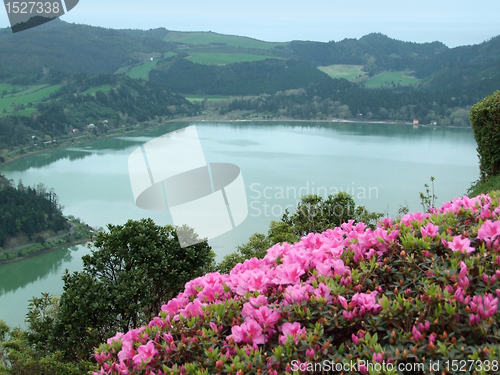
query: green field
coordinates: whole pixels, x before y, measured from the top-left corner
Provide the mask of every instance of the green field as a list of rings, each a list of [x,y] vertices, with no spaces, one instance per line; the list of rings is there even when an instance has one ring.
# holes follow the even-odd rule
[[[238,36],[218,34],[213,32],[185,32],[169,31],[163,40],[167,41],[179,43],[199,45],[212,44],[224,44],[237,47],[259,49],[271,49],[278,45],[282,45],[285,43],[280,43],[266,42],[251,38]]]
[[[23,90],[18,92],[14,94],[8,94],[3,96],[3,99],[0,99],[0,114],[6,109],[7,113],[12,113],[13,111],[12,103],[14,102],[19,105],[28,105],[30,102],[34,105],[38,103],[44,99],[49,97],[52,93],[57,91],[62,86],[58,85],[53,85],[49,86],[45,85],[36,85],[29,87],[22,87]],[[21,110],[15,113],[17,114],[22,115],[28,115],[34,112],[34,109],[30,108],[25,109],[27,110]]]
[[[26,89],[26,86],[21,86],[8,84],[4,83],[0,83],[0,94],[5,91],[7,91],[7,93],[9,93],[13,90],[20,91]]]
[[[392,87],[397,87],[397,85],[404,86],[414,85],[420,81],[419,79],[412,76],[412,72],[402,71],[398,71],[394,72],[385,72],[372,77],[364,83],[365,87],[369,88]]]
[[[275,58],[274,57],[258,55],[248,54],[242,54],[220,53],[192,53],[187,59],[196,63],[210,65],[224,65],[239,62],[246,62],[259,61],[271,58]]]
[[[84,91],[83,94],[93,94],[97,92],[97,91],[101,91],[105,92],[110,90],[112,87],[112,85],[108,84],[107,84],[96,87],[92,87]]]
[[[158,61],[172,57],[178,55],[174,52],[170,51],[162,54],[155,54],[154,60],[150,60],[151,58],[149,55],[144,62],[138,65],[132,65],[124,67],[118,70],[115,74],[125,74],[131,78],[138,79],[136,78],[148,80],[149,78],[149,73],[151,69],[155,66]]]
[[[129,77],[135,79],[145,79],[145,80],[149,79],[149,73],[152,68],[156,65],[159,60],[152,60],[154,61],[149,61],[138,66],[136,66],[130,69],[126,74]]]
[[[210,101],[214,101],[227,100],[231,98],[231,96],[215,95],[196,95],[186,94],[188,95],[183,95],[187,100],[193,103],[194,102],[199,102],[205,100]]]
[[[324,66],[320,66],[317,68],[330,76],[330,77],[335,78],[342,78],[346,79],[350,81],[361,78],[360,76],[365,76],[366,72],[362,71],[363,65],[350,65],[334,64],[336,65]]]

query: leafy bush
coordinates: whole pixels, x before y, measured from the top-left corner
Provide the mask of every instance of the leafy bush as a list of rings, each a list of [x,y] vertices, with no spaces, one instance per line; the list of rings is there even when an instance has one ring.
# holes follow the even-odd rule
[[[500,175],[489,178],[486,182],[482,182],[479,180],[473,183],[469,189],[467,190],[467,194],[470,198],[482,194],[486,194],[492,191],[500,190]]]
[[[385,218],[376,230],[350,221],[320,234],[309,234],[293,245],[286,243],[272,246],[262,260],[254,258],[237,265],[229,274],[211,273],[187,283],[183,292],[163,306],[161,313],[146,326],[116,335],[100,346],[94,355],[100,366],[100,374],[288,374],[309,371],[319,373],[331,370],[365,374],[422,373],[411,366],[425,365],[424,373],[458,373],[459,360],[467,361],[465,373],[485,374],[498,373],[500,366],[500,323],[498,309],[500,293],[500,191],[488,196],[456,198],[430,213],[410,213],[398,220]]]
[[[500,91],[497,91],[473,106],[470,112],[470,120],[472,124],[475,139],[478,144],[477,152],[479,156],[481,181],[484,182],[490,177],[500,174]]]

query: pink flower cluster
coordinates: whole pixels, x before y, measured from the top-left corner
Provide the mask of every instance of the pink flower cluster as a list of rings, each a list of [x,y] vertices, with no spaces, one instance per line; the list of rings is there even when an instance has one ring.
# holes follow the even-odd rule
[[[187,283],[184,292],[164,305],[160,316],[151,321],[149,328],[160,328],[160,333],[150,340],[143,328],[118,335],[108,340],[108,344],[117,346],[117,358],[113,359],[104,352],[96,353],[96,359],[101,365],[101,374],[128,374],[128,369],[148,368],[148,364],[163,356],[175,352],[178,342],[187,343],[188,339],[184,337],[175,339],[169,331],[174,324],[184,322],[190,319],[206,319],[206,328],[220,334],[222,327],[216,324],[207,312],[208,307],[231,303],[238,307],[231,328],[231,333],[223,338],[225,344],[240,345],[250,352],[273,340],[283,345],[292,340],[296,344],[307,335],[307,329],[298,322],[288,321],[285,312],[287,306],[306,304],[310,301],[321,301],[335,308],[346,322],[376,314],[382,309],[380,297],[385,291],[379,286],[370,291],[354,283],[355,275],[351,268],[362,262],[374,260],[382,267],[382,256],[400,245],[400,231],[409,231],[463,258],[477,249],[480,244],[499,247],[500,233],[499,207],[491,210],[491,198],[486,195],[474,198],[457,198],[428,214],[417,213],[405,215],[400,221],[383,219],[376,230],[369,228],[363,223],[348,222],[322,233],[310,233],[294,244],[277,244],[270,248],[263,259],[253,258],[235,266],[229,274],[210,273]],[[469,285],[468,268],[465,262],[461,260],[459,273],[453,276],[454,285],[446,287],[457,302],[470,304],[470,325],[476,324],[497,314],[498,300],[491,293],[481,296],[465,297]],[[453,235],[439,225],[437,218],[451,212],[457,216],[470,212],[470,220],[478,223],[477,238],[467,237],[462,234]],[[343,286],[350,286],[356,293],[350,298],[333,292],[324,280],[335,279]],[[415,341],[421,340],[429,329],[430,322],[413,325],[412,336]],[[227,357],[234,355],[234,349],[224,349],[220,354]],[[347,253],[353,257],[349,267],[341,257]],[[310,347],[305,355],[312,360],[317,351]],[[375,353],[373,359],[379,363],[382,359],[381,353]],[[355,345],[363,337],[352,336]],[[435,342],[435,335],[429,335],[429,343]],[[490,284],[493,277],[499,277],[485,275]],[[156,375],[164,374],[161,370],[155,370]],[[221,359],[216,366],[223,366]],[[428,271],[427,276],[432,277],[432,272]]]
[[[474,296],[470,302],[470,306],[472,313],[469,318],[471,324],[479,324],[482,319],[487,319],[493,316],[497,313],[498,305],[498,298],[493,298],[493,294],[488,294],[484,296]]]

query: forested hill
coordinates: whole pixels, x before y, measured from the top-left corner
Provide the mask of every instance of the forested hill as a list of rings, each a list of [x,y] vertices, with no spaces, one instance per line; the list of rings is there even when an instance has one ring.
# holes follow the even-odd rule
[[[269,59],[262,61],[235,63],[221,66],[196,64],[182,58],[176,58],[164,63],[160,62],[150,73],[150,79],[172,89],[177,92],[231,95],[246,95],[273,94],[281,90],[295,89],[325,82],[330,80],[327,75],[308,63],[300,60],[289,60]]]
[[[16,104],[16,110],[0,118],[0,149],[20,145],[48,144],[53,140],[88,133],[105,133],[109,130],[120,127],[127,128],[139,122],[144,122],[160,117],[170,117],[174,115],[189,115],[195,112],[194,106],[183,97],[151,81],[135,80],[123,75],[101,74],[89,77],[81,74],[52,77],[47,81],[64,79],[64,85],[48,85],[37,92],[54,88],[54,92],[37,104]],[[14,96],[4,99],[19,101],[23,99],[22,95]]]
[[[372,75],[387,70],[418,70],[419,66],[425,62],[432,61],[441,54],[449,50],[444,44],[437,42],[420,44],[395,40],[379,33],[373,33],[358,39],[345,39],[341,41],[325,43],[304,41],[292,41],[289,47],[293,52],[294,56],[310,62],[316,66],[323,66],[337,64],[364,65],[365,71]]]
[[[41,184],[36,187],[24,187],[20,181],[17,187],[10,181],[0,174],[0,248],[3,247],[8,237],[14,237],[23,234],[31,238],[37,233],[48,230],[56,232],[68,228],[67,220],[62,215],[61,208],[58,203],[57,196],[53,190],[48,190]]]
[[[42,77],[43,73],[50,69],[64,72],[105,73],[114,73],[123,65],[131,64],[139,61],[136,56],[142,53],[162,53],[176,48],[173,44],[156,38],[154,33],[142,32],[130,32],[83,25],[70,24],[57,19],[44,25],[18,33],[14,34],[9,29],[3,29],[0,33],[0,80],[21,84],[30,84]]]

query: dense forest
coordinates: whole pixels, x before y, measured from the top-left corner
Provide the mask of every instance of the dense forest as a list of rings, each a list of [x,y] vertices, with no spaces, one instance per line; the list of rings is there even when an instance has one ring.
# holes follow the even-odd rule
[[[280,91],[272,95],[262,95],[251,98],[235,98],[220,110],[224,114],[234,110],[255,111],[269,117],[283,116],[299,119],[326,119],[330,118],[368,120],[386,120],[411,121],[415,119],[420,119],[421,123],[427,124],[435,122],[443,126],[468,126],[468,96],[452,96],[450,90],[436,91],[428,93],[410,88],[368,90],[342,79],[335,79],[319,84],[313,84],[304,89]]]
[[[56,232],[67,228],[67,221],[63,216],[61,211],[62,209],[58,202],[57,196],[53,190],[48,190],[42,183],[36,187],[26,187],[19,181],[17,187],[9,180],[0,174],[0,247],[3,247],[8,237],[14,237],[22,234],[27,235],[30,239],[37,233],[48,230]]]
[[[202,94],[241,95],[258,95],[264,93],[272,94],[278,91],[306,87],[315,83],[328,82],[330,78],[310,64],[300,60],[292,59],[288,60],[268,59],[263,61],[235,63],[222,66],[197,64],[182,58],[176,58],[157,65],[150,73],[150,79],[176,92]]]

